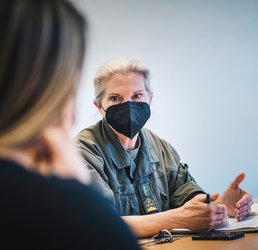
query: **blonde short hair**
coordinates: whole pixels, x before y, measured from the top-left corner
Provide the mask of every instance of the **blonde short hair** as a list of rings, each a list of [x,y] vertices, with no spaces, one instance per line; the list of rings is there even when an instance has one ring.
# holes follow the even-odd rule
[[[125,57],[114,57],[106,62],[102,65],[100,67],[97,71],[94,78],[95,99],[97,102],[101,102],[101,99],[103,94],[105,90],[105,84],[113,75],[118,73],[125,74],[132,72],[142,74],[145,80],[145,87],[148,92],[151,93],[150,82],[150,73],[147,67],[146,67],[139,61],[131,58]]]

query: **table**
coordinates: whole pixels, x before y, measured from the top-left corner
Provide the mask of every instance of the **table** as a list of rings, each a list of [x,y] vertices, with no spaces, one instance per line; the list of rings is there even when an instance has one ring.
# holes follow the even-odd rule
[[[258,233],[247,233],[246,232],[245,237],[234,240],[224,241],[218,241],[214,240],[210,241],[209,240],[197,241],[193,241],[190,235],[179,239],[173,242],[148,246],[149,245],[142,245],[143,250],[170,250],[204,250],[208,249],[209,250],[258,250]]]
[[[188,235],[181,238],[173,242],[153,245],[147,244],[141,245],[144,250],[189,250],[226,250],[258,250],[258,232],[256,233],[245,233],[245,237],[234,240],[225,241],[221,240],[222,241],[216,240],[202,240],[198,241],[192,240],[191,235]],[[254,199],[254,203],[258,203],[258,198]]]

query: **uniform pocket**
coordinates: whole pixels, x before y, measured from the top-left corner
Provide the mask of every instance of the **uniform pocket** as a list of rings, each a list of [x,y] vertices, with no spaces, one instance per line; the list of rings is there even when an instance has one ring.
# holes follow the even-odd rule
[[[137,215],[141,214],[140,211],[139,203],[137,197],[134,185],[132,184],[127,184],[125,185],[121,185],[117,186],[116,191],[114,191],[116,206],[121,216],[122,215]]]
[[[168,185],[169,185],[167,177],[166,172],[159,171],[157,170],[158,168],[157,164],[159,164],[160,163],[156,163],[152,165],[152,173],[148,174],[149,175],[144,178],[147,179],[151,188],[152,189],[157,201],[159,205],[159,210],[161,211],[165,211],[169,209],[169,192]]]

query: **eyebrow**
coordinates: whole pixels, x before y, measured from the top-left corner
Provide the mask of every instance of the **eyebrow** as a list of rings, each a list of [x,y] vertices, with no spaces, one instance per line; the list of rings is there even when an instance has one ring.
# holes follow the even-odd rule
[[[120,94],[111,92],[112,93],[106,93],[109,95],[116,95],[120,96]],[[133,93],[134,94],[135,94],[139,92],[143,92],[147,90],[138,90]]]
[[[115,93],[111,93],[113,92],[109,93],[106,94],[110,95],[119,95],[121,94]]]
[[[133,93],[143,92],[146,90],[139,90]]]

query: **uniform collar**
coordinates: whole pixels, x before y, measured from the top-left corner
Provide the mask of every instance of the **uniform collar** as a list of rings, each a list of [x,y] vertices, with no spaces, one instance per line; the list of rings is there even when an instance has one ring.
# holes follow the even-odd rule
[[[112,160],[114,163],[118,168],[119,169],[127,167],[131,165],[133,161],[130,156],[126,151],[117,137],[110,127],[107,123],[105,119],[103,119],[102,122],[102,129],[104,137],[107,137],[103,139],[106,143],[107,150],[108,150]],[[145,158],[149,163],[158,162],[159,160],[157,154],[150,143],[146,140],[146,136],[144,134],[144,129],[142,129],[139,133],[139,135],[141,139],[141,145],[138,154],[141,154],[143,158]]]

